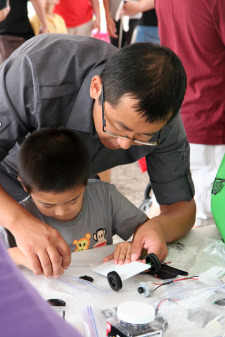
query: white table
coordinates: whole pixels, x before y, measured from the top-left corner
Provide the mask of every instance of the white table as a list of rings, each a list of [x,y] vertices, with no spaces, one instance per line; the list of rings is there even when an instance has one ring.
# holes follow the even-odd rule
[[[21,268],[22,272],[28,280],[37,290],[45,300],[52,298],[60,298],[66,302],[66,321],[78,329],[82,333],[84,333],[82,319],[83,321],[83,309],[86,313],[86,307],[91,306],[93,311],[98,330],[98,335],[101,337],[105,336],[106,326],[106,319],[101,310],[111,309],[120,303],[129,300],[135,300],[153,304],[153,306],[168,288],[164,285],[155,291],[152,297],[143,297],[137,291],[138,286],[140,281],[148,282],[150,281],[160,283],[161,281],[151,276],[140,274],[133,277],[123,282],[123,287],[119,292],[114,292],[110,287],[105,277],[93,272],[92,268],[102,263],[102,259],[114,250],[114,246],[108,246],[80,252],[72,253],[72,262],[70,267],[65,273],[66,276],[78,277],[84,275],[92,276],[94,279],[93,285],[99,289],[96,289],[78,282],[69,277],[63,277],[58,280],[52,279],[47,279],[42,276],[34,276],[31,271],[25,268]],[[207,245],[205,238],[210,238],[215,243],[220,242],[221,238],[215,226],[206,227],[193,229],[183,238],[177,242],[185,245],[191,251],[187,254],[189,258],[185,256],[184,251],[177,252],[177,257],[174,258],[171,265],[175,267],[189,271],[193,267],[192,263],[199,255],[199,250]],[[194,281],[188,280],[188,286]],[[171,336],[165,332],[164,336]],[[70,283],[71,285],[65,284],[64,282]],[[172,252],[172,257],[175,256]],[[173,252],[173,248],[170,249]]]

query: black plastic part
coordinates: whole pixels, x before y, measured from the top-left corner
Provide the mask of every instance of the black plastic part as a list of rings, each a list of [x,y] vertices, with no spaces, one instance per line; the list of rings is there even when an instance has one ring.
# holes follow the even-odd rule
[[[217,300],[213,303],[220,306],[225,306],[225,299],[224,298],[222,299]]]
[[[60,299],[48,299],[47,302],[52,306],[66,306],[66,302]]]
[[[138,289],[137,289],[139,294],[142,294],[144,291],[143,287],[138,287]]]
[[[108,282],[110,286],[114,291],[118,291],[119,290],[122,288],[122,281],[118,273],[114,271],[110,272],[107,275]]]
[[[151,265],[150,270],[151,272],[155,274],[160,271],[161,267],[161,264],[158,258],[154,253],[149,253],[151,254],[148,254],[145,258],[146,263]]]
[[[91,276],[85,275],[84,276],[80,276],[79,278],[90,282],[93,282],[93,278]]]

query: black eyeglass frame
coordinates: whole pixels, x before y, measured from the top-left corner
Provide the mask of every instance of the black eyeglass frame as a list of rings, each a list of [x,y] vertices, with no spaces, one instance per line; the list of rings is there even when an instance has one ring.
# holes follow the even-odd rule
[[[104,91],[104,87],[102,83],[101,101],[102,99],[102,114],[103,128],[103,132],[112,137],[124,139],[128,139],[137,144],[142,145],[153,146],[157,146],[160,144],[160,140],[162,129],[162,128],[159,130],[157,140],[154,142],[145,142],[134,139],[132,139],[126,136],[121,136],[110,131],[106,130],[105,129],[106,125],[105,116],[105,111],[104,106],[105,102]]]

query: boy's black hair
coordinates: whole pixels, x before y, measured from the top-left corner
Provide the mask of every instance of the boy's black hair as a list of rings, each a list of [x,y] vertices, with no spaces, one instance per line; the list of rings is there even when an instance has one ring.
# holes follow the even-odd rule
[[[82,185],[86,185],[89,176],[90,164],[88,151],[84,142],[74,131],[64,128],[44,128],[32,133],[23,143],[19,152],[17,161],[18,167],[18,174],[22,182],[28,193],[30,193],[35,190],[46,192],[60,193]]]
[[[185,70],[179,58],[173,51],[166,47],[148,42],[144,43],[135,43],[121,49],[116,53],[107,61],[103,70],[100,76],[104,86],[104,91],[105,99],[112,107],[116,107],[120,100],[121,96],[126,94],[138,100],[138,104],[134,107],[139,114],[146,118],[146,121],[150,123],[165,121],[176,116],[180,108],[186,91],[187,81]],[[98,102],[101,103],[101,95]]]

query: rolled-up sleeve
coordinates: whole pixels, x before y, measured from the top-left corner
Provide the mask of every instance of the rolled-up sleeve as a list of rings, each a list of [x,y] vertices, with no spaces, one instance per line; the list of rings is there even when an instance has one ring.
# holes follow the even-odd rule
[[[188,201],[192,199],[194,195],[194,187],[190,170],[190,149],[182,121],[179,114],[162,132],[162,142],[151,154],[146,157],[148,171],[154,193],[159,204],[166,205],[181,201]]]

